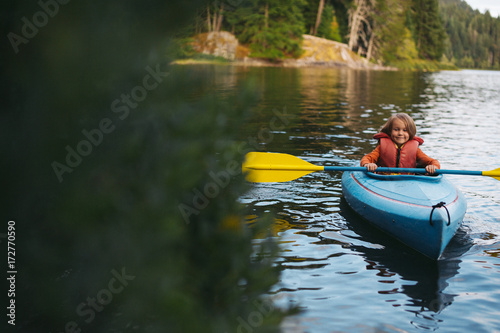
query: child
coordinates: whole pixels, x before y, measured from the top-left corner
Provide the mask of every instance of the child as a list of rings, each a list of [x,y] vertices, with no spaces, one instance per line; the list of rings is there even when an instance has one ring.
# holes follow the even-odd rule
[[[423,139],[416,136],[416,127],[414,121],[409,115],[403,113],[399,113],[391,116],[382,128],[380,133],[376,134],[374,138],[379,140],[379,145],[370,153],[364,156],[361,160],[361,166],[366,166],[368,171],[374,172],[378,166],[387,167],[417,168],[417,165],[424,166],[428,174],[434,174],[436,169],[440,169],[440,163],[435,159],[430,158],[420,150],[419,145],[423,144]]]

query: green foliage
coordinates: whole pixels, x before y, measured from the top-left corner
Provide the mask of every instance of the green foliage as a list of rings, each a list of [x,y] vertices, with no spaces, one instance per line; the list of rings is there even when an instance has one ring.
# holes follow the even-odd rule
[[[316,36],[323,38],[332,40],[341,41],[339,26],[335,16],[335,10],[332,4],[325,0],[324,9],[323,7],[320,23],[317,30]],[[313,35],[314,27],[315,27],[318,13],[319,0],[307,0],[303,12],[304,19],[305,25],[305,33]]]
[[[338,41],[345,43],[346,41],[345,39],[348,34],[348,15],[347,11],[348,9],[347,5],[350,1],[348,0],[346,1],[332,1],[332,5],[334,9],[335,15],[335,21],[337,21],[339,34],[341,39]]]
[[[401,42],[397,44],[392,52],[388,52],[384,58],[385,59],[389,60],[388,63],[399,61],[409,61],[418,59],[418,51],[409,31],[407,28],[402,29],[404,33],[402,36]],[[390,60],[392,56],[392,60]]]
[[[398,60],[418,58],[418,54],[414,51],[415,47],[408,29],[405,25],[406,19],[405,14],[408,8],[401,2],[397,0],[384,0],[378,2],[373,14],[374,18],[374,31],[373,36],[375,45],[373,57],[377,59],[383,60],[384,63],[389,64],[393,63]]]
[[[441,8],[440,7],[441,15],[449,40],[444,51],[448,59],[453,59],[459,67],[466,68],[500,69],[500,18],[492,18],[489,12],[485,14],[481,14],[477,10],[473,10],[466,2],[459,0],[440,0]]]
[[[483,14],[473,10],[464,0],[364,0],[370,10],[364,14],[361,31],[357,37],[358,44],[354,50],[381,64],[386,64],[414,59],[438,61],[445,55],[447,60],[461,67],[499,69],[500,65],[500,18],[492,18],[489,13]],[[313,34],[320,0],[249,0],[237,2],[227,1],[213,1],[209,7],[212,14],[223,7],[222,29],[232,32],[241,42],[249,47],[251,56],[273,60],[280,60],[301,55],[302,33]],[[349,42],[343,39],[349,36],[348,10],[357,4],[352,0],[332,1],[326,0],[316,36],[338,41]],[[206,10],[199,10],[190,30],[199,32],[207,18]],[[190,57],[192,51],[189,47],[180,48],[180,57]]]
[[[193,47],[192,44],[194,42],[194,38],[186,37],[182,38],[176,38],[173,40],[174,46],[172,49],[174,52],[172,55],[173,58],[178,59],[182,59],[191,58],[195,56],[196,52]]]
[[[205,61],[217,63],[230,63],[231,61],[225,58],[218,56],[211,55],[207,54],[197,54],[193,55],[192,59],[201,61]]]
[[[414,32],[415,30],[414,38],[421,58],[431,60],[439,60],[443,54],[444,48],[445,31],[439,13],[438,0],[413,0],[411,8],[413,14]]]
[[[466,56],[461,59],[457,61],[457,64],[462,68],[475,68],[475,62],[470,56]]]
[[[302,10],[306,0],[295,0],[291,1],[281,0],[272,0],[268,1],[260,0],[248,0],[239,2],[229,1],[216,1],[208,8],[212,8],[212,12],[222,6],[223,10],[223,16],[222,29],[233,33],[239,40],[242,44],[248,44],[251,51],[251,56],[273,60],[280,60],[289,57],[297,57],[301,55],[302,36],[304,32],[304,19],[302,14]],[[202,11],[202,21],[207,19],[207,14]],[[198,18],[196,22],[200,21]]]
[[[393,66],[401,70],[412,71],[426,71],[433,72],[431,71],[450,70],[455,70],[458,68],[454,64],[447,62],[438,61],[421,59],[417,58],[402,60],[395,60],[387,65]]]
[[[164,51],[171,46],[166,39],[188,19],[193,6],[201,3],[149,1],[148,6],[131,1],[110,1],[102,3],[73,2],[61,8],[58,16],[16,54],[10,50],[2,54],[2,86],[6,88],[5,112],[0,131],[8,158],[1,165],[8,176],[3,184],[10,197],[5,202],[4,221],[15,220],[18,228],[17,255],[19,270],[16,293],[17,315],[16,327],[21,332],[61,332],[69,330],[87,332],[235,332],[254,312],[262,315],[262,324],[254,330],[276,331],[283,314],[261,299],[278,280],[279,272],[272,262],[278,247],[271,239],[253,245],[254,236],[267,231],[270,221],[261,221],[249,227],[245,222],[247,213],[237,198],[249,188],[239,173],[245,147],[236,141],[238,132],[256,101],[255,86],[250,82],[240,82],[241,91],[220,97],[212,90],[211,80],[221,79],[215,67],[204,69],[169,66]],[[1,10],[13,17],[39,9],[13,1],[3,1]],[[52,166],[55,160],[70,169],[59,180]],[[8,21],[5,33],[22,30],[22,20]]]
[[[352,10],[353,17],[357,15],[360,24],[355,32],[356,42],[353,47],[359,54],[363,54],[379,63],[392,65],[404,63],[406,68],[406,64],[416,64],[420,69],[419,60],[439,60],[443,54],[445,35],[440,19],[436,0],[414,0],[409,2],[401,0],[386,0],[370,1],[366,0],[362,3],[347,1],[353,10],[358,5],[368,9],[360,12]]]
[[[225,30],[231,32],[241,40],[241,37],[246,29],[246,21],[249,16],[253,14],[254,8],[251,2],[248,0],[247,1],[243,1],[235,8],[230,7],[230,10],[226,10],[224,15],[224,19],[223,26]]]
[[[336,20],[334,9],[331,4],[326,4],[322,14],[321,22],[318,28],[317,36],[328,39],[337,41],[341,41],[338,24]]]
[[[331,26],[330,30],[330,34],[328,34],[329,38],[335,41],[342,42],[341,32],[339,23],[338,22],[336,14],[334,9],[332,5],[332,13],[333,15],[332,20],[330,26]]]
[[[286,57],[298,57],[302,52],[301,48],[302,36],[304,29],[304,23],[301,9],[304,4],[304,0],[292,0],[294,1],[280,0],[265,1],[263,0],[252,0],[253,12],[245,18],[245,29],[240,37],[241,42],[249,42],[251,51],[251,56],[273,60],[282,59]]]
[[[318,11],[318,6],[319,0],[306,0],[306,4],[304,7],[303,13],[304,21],[304,28],[305,26],[304,33],[306,34],[310,34],[312,35],[316,20]]]

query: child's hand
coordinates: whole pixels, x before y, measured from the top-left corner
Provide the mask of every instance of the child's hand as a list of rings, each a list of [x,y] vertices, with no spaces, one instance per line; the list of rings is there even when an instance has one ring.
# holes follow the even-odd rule
[[[431,175],[435,173],[436,169],[436,166],[432,165],[427,165],[425,169],[426,169],[427,173]]]
[[[363,166],[366,167],[368,171],[373,172],[377,169],[377,164],[373,163],[368,163]]]

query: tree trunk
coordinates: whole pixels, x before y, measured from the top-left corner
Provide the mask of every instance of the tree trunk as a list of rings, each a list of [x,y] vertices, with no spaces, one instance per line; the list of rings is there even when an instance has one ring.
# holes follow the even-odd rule
[[[369,61],[371,58],[375,42],[375,34],[376,33],[372,32],[371,36],[370,36],[368,48],[366,55],[366,59]]]
[[[212,30],[210,31],[216,31],[217,14],[217,12],[215,9],[214,12],[212,22]]]
[[[351,51],[353,51],[358,47],[362,46],[357,44],[359,44],[359,40],[361,39],[363,43],[364,50],[358,50],[358,53],[366,54],[369,42],[371,39],[371,35],[373,31],[371,24],[370,17],[375,5],[375,0],[355,0],[354,9],[352,7],[349,11],[349,25],[350,29],[349,38],[349,42],[348,46]]]
[[[317,35],[318,28],[321,22],[321,18],[324,6],[325,0],[320,0],[315,26],[313,31],[313,35]]]
[[[269,15],[268,8],[268,3],[266,3],[264,17],[265,15],[265,27],[267,31],[268,28],[268,19]]]
[[[355,0],[355,6],[356,6],[355,10],[351,10],[349,14],[349,23],[350,27],[349,42],[348,47],[352,52],[357,45],[358,36],[358,32],[360,28],[361,21],[360,18],[362,10],[364,5],[364,1],[362,0]]]
[[[209,5],[207,5],[207,26],[208,32],[211,32],[211,18]]]
[[[216,30],[214,31],[219,32],[220,32],[223,18],[223,6],[221,1],[221,3],[219,13],[217,21]]]

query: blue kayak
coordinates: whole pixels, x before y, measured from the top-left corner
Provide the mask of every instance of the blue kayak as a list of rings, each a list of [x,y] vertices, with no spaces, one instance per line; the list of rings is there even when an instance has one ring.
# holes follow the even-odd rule
[[[467,206],[466,200],[460,191],[441,174],[434,176],[410,175],[385,175],[355,171],[353,172],[344,172],[342,178],[342,188],[345,199],[353,210],[374,225],[408,246],[432,259],[437,261],[463,221]]]

